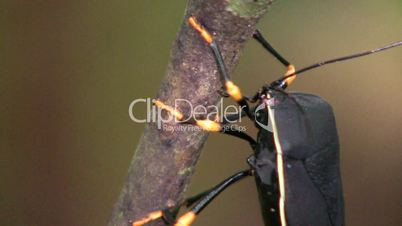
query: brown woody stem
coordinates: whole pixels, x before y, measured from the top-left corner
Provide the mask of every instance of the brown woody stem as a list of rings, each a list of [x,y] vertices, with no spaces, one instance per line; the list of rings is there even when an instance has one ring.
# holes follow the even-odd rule
[[[219,77],[217,67],[211,50],[195,30],[188,25],[186,19],[193,14],[213,35],[216,41],[220,46],[228,71],[232,71],[239,58],[239,54],[246,41],[251,38],[257,22],[266,11],[271,1],[267,0],[190,0],[187,6],[185,17],[175,42],[172,48],[170,60],[165,77],[158,94],[157,98],[169,105],[173,106],[176,99],[186,99],[194,105],[215,105],[219,99],[218,91],[222,86]],[[159,129],[156,123],[150,123],[146,127],[131,163],[126,181],[109,221],[109,226],[129,226],[130,222],[144,217],[150,212],[172,205],[182,200],[189,183],[202,148],[207,136],[205,132],[189,131],[176,131],[172,132]],[[187,105],[179,105],[179,110],[188,116],[190,110]],[[164,225],[160,220],[149,225]],[[174,123],[168,126],[178,127]]]

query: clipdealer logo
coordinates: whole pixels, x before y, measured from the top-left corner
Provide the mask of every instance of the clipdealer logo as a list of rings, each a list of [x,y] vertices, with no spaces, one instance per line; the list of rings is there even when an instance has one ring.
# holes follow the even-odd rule
[[[234,105],[223,106],[223,99],[220,100],[217,106],[213,105],[206,106],[202,105],[194,105],[189,101],[185,99],[176,99],[172,108],[177,109],[184,108],[189,109],[190,115],[185,115],[183,119],[179,120],[171,114],[162,114],[163,110],[153,105],[154,98],[141,98],[133,100],[130,104],[128,111],[130,119],[134,122],[139,123],[157,123],[157,127],[160,129],[169,130],[202,130],[196,126],[191,126],[185,125],[185,122],[192,121],[202,118],[222,122],[234,123],[242,121],[241,115],[242,109],[240,106]],[[143,108],[146,107],[146,112],[145,116],[140,117],[136,114],[139,108]],[[234,125],[227,124],[222,128],[226,130],[233,129]],[[236,129],[245,130],[245,127],[240,126],[236,126]],[[172,126],[176,124],[181,122],[182,126]],[[236,119],[227,118],[228,115]]]
[[[183,131],[201,131],[202,129],[196,126],[189,126],[185,123],[189,121],[194,121],[201,118],[227,123],[223,126],[223,130],[235,130],[246,131],[246,127],[233,124],[231,123],[242,123],[242,106],[234,105],[223,106],[223,99],[220,100],[217,106],[213,105],[206,106],[202,105],[194,105],[189,101],[185,99],[176,99],[174,102],[174,106],[170,106],[174,109],[187,108],[191,114],[189,115],[185,115],[183,119],[179,120],[171,114],[162,114],[163,110],[153,105],[154,98],[141,98],[140,99],[136,99],[131,102],[128,109],[128,113],[131,120],[136,123],[156,123],[158,129],[162,129],[168,131],[180,130]],[[264,102],[255,108],[255,122],[264,129],[270,130],[269,123],[266,125],[259,121],[258,115],[260,114],[260,111],[266,109],[266,104]],[[146,114],[141,116],[137,115],[141,108],[146,110]]]

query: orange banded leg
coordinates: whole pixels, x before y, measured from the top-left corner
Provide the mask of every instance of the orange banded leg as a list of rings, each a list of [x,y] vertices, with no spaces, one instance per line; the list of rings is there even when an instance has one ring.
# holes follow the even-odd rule
[[[205,194],[203,198],[198,201],[190,210],[177,219],[175,226],[189,226],[195,219],[198,214],[214,199],[223,191],[231,185],[240,180],[252,175],[252,174],[251,170],[245,170],[237,173],[226,179],[211,189]]]
[[[132,223],[132,226],[141,226],[157,219],[162,218],[163,214],[163,211],[160,210],[149,213],[149,214],[145,217]]]
[[[227,70],[220,50],[218,45],[215,41],[212,35],[199,23],[195,17],[191,16],[188,20],[189,24],[200,34],[203,39],[209,46],[213,50],[214,57],[217,63],[218,69],[220,72],[221,79],[225,93],[238,103],[246,113],[249,118],[253,120],[252,114],[249,107],[248,103],[246,99],[242,94],[240,89],[232,80],[231,82],[230,76]]]
[[[229,129],[226,125],[220,122],[208,119],[204,119],[196,120],[192,118],[186,121],[182,120],[189,117],[184,117],[183,113],[172,107],[165,104],[159,100],[155,100],[154,103],[157,107],[165,110],[174,116],[180,123],[185,124],[195,125],[208,132],[218,132],[229,135],[234,136],[249,142],[250,146],[254,149],[256,142],[252,137],[247,134],[243,132],[235,125],[231,125]],[[236,117],[230,117],[233,121]]]
[[[295,79],[296,78],[296,74],[294,74],[295,70],[295,67],[273,48],[258,30],[256,30],[253,35],[254,39],[258,41],[261,45],[279,61],[285,66],[287,67],[287,70],[284,76],[284,81],[283,88],[285,88],[291,84]]]
[[[174,225],[176,221],[176,217],[180,209],[184,206],[187,208],[206,196],[210,191],[211,190],[207,190],[207,191],[201,193],[186,199],[186,200],[174,206],[168,207],[162,210],[160,210],[154,211],[148,214],[147,216],[132,223],[132,226],[141,226],[158,219],[162,219],[167,225]]]
[[[169,225],[180,226],[190,226],[194,221],[199,213],[215,198],[223,191],[231,185],[240,180],[252,175],[252,170],[245,170],[237,173],[231,176],[211,189],[208,190],[197,195],[187,199],[183,202],[174,207],[169,208],[164,210],[155,211],[149,214],[144,218],[136,221],[132,223],[132,226],[141,226],[150,222],[157,219],[161,218],[165,220]],[[173,215],[177,215],[171,212],[177,213],[180,208],[185,205],[188,209],[188,207],[192,206],[189,210],[182,215],[175,221]]]

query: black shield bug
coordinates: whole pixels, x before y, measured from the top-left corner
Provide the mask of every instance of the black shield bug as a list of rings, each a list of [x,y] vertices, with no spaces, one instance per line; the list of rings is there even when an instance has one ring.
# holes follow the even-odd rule
[[[169,225],[186,226],[191,224],[199,213],[218,195],[229,186],[242,179],[250,176],[254,176],[259,194],[262,215],[266,226],[293,226],[302,225],[339,226],[344,225],[344,208],[339,159],[339,144],[334,114],[330,105],[320,97],[311,94],[299,93],[289,93],[284,90],[294,81],[297,76],[305,72],[324,65],[347,60],[375,53],[402,45],[402,41],[393,43],[380,48],[320,62],[297,70],[268,43],[259,31],[255,31],[254,37],[262,46],[282,63],[288,69],[285,76],[265,85],[253,97],[247,97],[242,94],[239,87],[231,80],[226,68],[218,46],[213,37],[194,17],[189,17],[188,22],[200,35],[204,41],[211,49],[215,57],[221,77],[223,88],[221,92],[224,97],[231,97],[243,110],[241,115],[225,117],[224,121],[220,122],[206,118],[202,119],[185,120],[182,113],[158,100],[154,102],[156,106],[169,112],[181,123],[195,125],[207,131],[214,132],[219,132],[246,140],[251,146],[253,153],[248,159],[249,168],[232,175],[217,185],[176,205],[153,212],[144,218],[134,221],[133,226],[139,226],[161,217]],[[235,127],[225,128],[225,125],[239,117],[246,116],[254,122],[259,131],[256,139]],[[188,211],[179,217],[175,217],[182,206],[188,207]]]

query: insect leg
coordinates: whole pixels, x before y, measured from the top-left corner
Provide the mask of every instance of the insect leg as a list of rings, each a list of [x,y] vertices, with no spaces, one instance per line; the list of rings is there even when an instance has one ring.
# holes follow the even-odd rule
[[[239,87],[232,81],[231,82],[230,76],[227,70],[220,50],[218,45],[213,38],[213,36],[197,21],[195,17],[191,16],[188,20],[189,24],[197,31],[198,31],[204,40],[209,46],[213,50],[214,57],[217,63],[218,70],[220,71],[220,74],[223,85],[225,96],[226,94],[236,101],[242,108],[246,112],[247,116],[251,119],[253,118],[246,98],[242,94]]]
[[[192,118],[185,121],[181,121],[185,118],[183,114],[179,111],[170,106],[166,105],[162,102],[159,100],[155,100],[154,103],[157,107],[166,110],[178,119],[181,123],[186,124],[194,125],[198,126],[202,129],[209,132],[218,132],[229,135],[237,137],[246,141],[250,144],[253,149],[256,145],[256,141],[249,135],[240,130],[236,125],[233,125],[228,129],[225,124],[212,120],[208,119],[204,119],[196,120]]]
[[[154,211],[148,214],[147,216],[132,223],[132,226],[141,226],[155,220],[160,219],[164,220],[168,225],[173,225],[176,221],[176,217],[179,211],[183,206],[187,207],[187,208],[191,206],[196,202],[200,200],[210,193],[212,189],[207,190],[196,195],[186,199],[182,202],[176,205],[168,207],[162,210],[160,210]]]
[[[195,219],[198,214],[215,198],[223,191],[231,185],[240,180],[252,175],[252,171],[250,169],[242,171],[241,171],[231,176],[211,189],[207,191],[203,198],[198,201],[189,211],[185,213],[180,217],[178,219],[176,222],[175,226],[189,226]]]
[[[141,226],[157,219],[161,218],[171,225],[178,226],[189,226],[195,219],[198,214],[216,197],[223,191],[231,185],[240,180],[252,175],[251,169],[247,169],[239,172],[231,176],[220,183],[214,187],[192,197],[186,199],[186,200],[175,206],[167,208],[164,210],[160,210],[152,212],[145,217],[132,223],[132,226]],[[174,217],[179,210],[182,206],[191,207],[190,209],[176,220]]]
[[[133,226],[141,226],[150,222],[158,219],[163,217],[163,212],[162,210],[158,210],[150,213],[145,217],[141,219],[135,221],[131,223],[132,225]]]
[[[206,119],[204,120],[199,120],[193,121],[191,120],[183,123],[196,125],[198,126],[204,130],[210,132],[219,132],[227,135],[234,136],[243,140],[247,141],[253,149],[256,147],[257,142],[251,136],[244,132],[236,125],[227,125],[214,121]]]
[[[253,38],[257,41],[270,53],[285,66],[287,67],[290,65],[291,65],[288,60],[287,60],[273,48],[273,47],[263,36],[259,30],[255,30],[255,31],[253,34]]]
[[[285,77],[293,74],[294,75],[287,78],[286,79],[286,85],[290,85],[296,77],[296,74],[294,74],[295,70],[295,67],[273,48],[271,44],[266,40],[260,32],[259,30],[256,30],[253,35],[253,38],[258,41],[261,45],[279,61],[285,66],[287,67],[287,71],[284,76],[286,76]]]
[[[246,114],[244,111],[239,112],[241,113],[228,114],[224,115],[222,120],[222,124],[225,125],[230,124],[236,122],[247,115]]]

